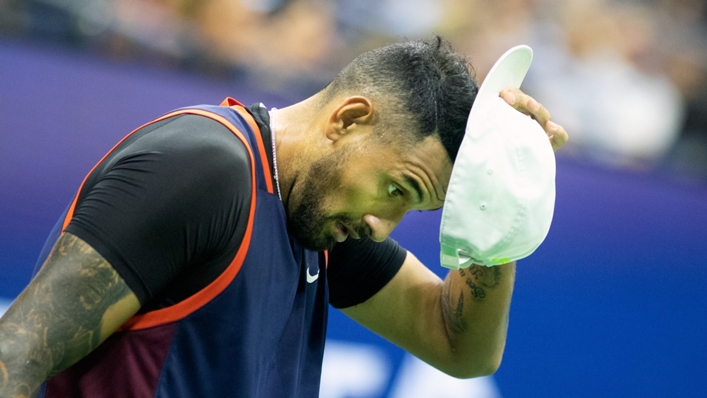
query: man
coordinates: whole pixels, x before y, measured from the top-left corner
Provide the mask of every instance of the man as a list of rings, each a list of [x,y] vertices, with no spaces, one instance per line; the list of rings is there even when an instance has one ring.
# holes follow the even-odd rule
[[[175,111],[135,130],[111,150],[88,175],[40,255],[41,270],[0,321],[0,397],[38,396],[55,397],[176,397],[195,396],[314,397],[318,392],[329,302],[354,319],[432,365],[458,378],[491,374],[498,368],[504,348],[515,263],[449,273],[444,282],[387,236],[407,211],[440,209],[477,87],[464,58],[438,38],[427,42],[417,41],[395,44],[361,55],[342,71],[330,85],[312,97],[284,109],[269,111],[258,103],[246,108],[230,98],[220,106],[202,106]],[[538,103],[517,90],[506,90],[502,97],[522,112],[532,115],[546,131],[555,150],[563,145],[568,136]],[[473,293],[465,279],[473,276]]]

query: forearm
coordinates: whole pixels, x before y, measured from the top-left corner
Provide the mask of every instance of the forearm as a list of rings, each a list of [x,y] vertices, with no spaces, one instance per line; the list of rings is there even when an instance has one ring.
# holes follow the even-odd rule
[[[455,374],[463,378],[493,373],[500,364],[505,345],[511,299],[515,277],[515,262],[493,267],[485,267],[476,265],[457,271],[450,271],[444,281],[439,304],[454,358]]]
[[[45,334],[50,332],[40,327],[39,318],[43,316],[44,309],[38,308],[28,308],[21,295],[0,321],[0,369],[2,380],[0,384],[0,397],[34,397],[42,382],[47,379],[57,363],[61,361],[61,350],[53,349],[45,344]]]
[[[405,263],[392,280],[375,295],[364,303],[342,310],[350,317],[414,355],[442,371],[456,377],[467,378],[486,375],[494,372],[498,366],[504,350],[510,302],[515,274],[515,263],[490,268],[473,267],[460,271],[451,271],[444,281],[422,264],[412,253],[408,253]]]
[[[121,324],[140,307],[137,299],[117,273],[102,257],[83,241],[69,234],[63,234],[57,242],[42,269],[30,284],[15,301],[0,321],[0,397],[32,397],[45,380],[76,362],[93,350]]]

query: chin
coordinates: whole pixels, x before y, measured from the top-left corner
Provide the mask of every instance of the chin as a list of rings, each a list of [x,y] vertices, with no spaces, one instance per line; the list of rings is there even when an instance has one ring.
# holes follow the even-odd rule
[[[311,234],[303,234],[295,228],[288,227],[289,232],[301,246],[308,250],[315,251],[320,251],[327,250],[331,249],[336,242],[333,237],[324,235],[322,234],[315,236]]]
[[[309,240],[297,239],[298,243],[306,249],[308,250],[315,251],[320,252],[318,251],[330,250],[336,242],[333,238],[328,239],[323,239]]]

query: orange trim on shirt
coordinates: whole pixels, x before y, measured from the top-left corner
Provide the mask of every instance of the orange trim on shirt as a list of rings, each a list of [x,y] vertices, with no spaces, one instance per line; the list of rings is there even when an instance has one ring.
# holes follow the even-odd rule
[[[219,106],[230,107],[238,106],[243,107],[245,107],[245,105],[235,99],[231,97],[227,97],[221,102]]]
[[[255,136],[261,160],[267,190],[271,195],[274,191],[272,180],[272,174],[269,165],[267,154],[260,130],[252,116],[244,108],[239,102],[234,99],[229,97],[224,100],[221,104],[221,106],[227,106],[238,112],[246,121],[253,131]]]
[[[135,330],[148,328],[180,320],[204,306],[224,290],[233,280],[241,269],[251,241],[256,205],[256,187],[255,162],[253,153],[246,139],[235,126],[222,116],[205,111],[193,109],[188,109],[180,112],[200,115],[216,120],[225,126],[244,143],[248,151],[251,163],[252,190],[248,221],[244,236],[236,255],[224,272],[207,286],[183,301],[169,307],[134,316],[121,326],[121,330]]]
[[[99,165],[120,145],[129,137],[137,131],[150,125],[171,117],[176,115],[186,113],[183,111],[174,111],[150,122],[146,123],[132,131],[111,148],[93,167],[86,176],[79,187],[78,191],[67,213],[62,226],[62,232],[64,231],[70,222],[73,216],[78,198],[88,177],[92,174],[95,169]]]
[[[198,109],[184,109],[169,113],[141,126],[130,133],[114,146],[91,170],[83,180],[63,222],[62,231],[66,228],[72,219],[77,201],[86,181],[98,165],[102,163],[117,147],[138,130],[157,122],[180,114],[193,114],[207,117],[219,122],[226,127],[239,139],[243,142],[248,152],[251,164],[251,176],[252,180],[251,201],[248,217],[248,221],[242,242],[233,260],[221,275],[201,290],[184,300],[172,306],[131,317],[119,330],[138,330],[173,322],[183,318],[204,306],[219,294],[229,285],[239,272],[249,248],[252,234],[256,203],[256,195],[257,189],[254,154],[247,140],[239,130],[232,123],[222,116],[206,111]],[[266,161],[264,169],[269,171]]]

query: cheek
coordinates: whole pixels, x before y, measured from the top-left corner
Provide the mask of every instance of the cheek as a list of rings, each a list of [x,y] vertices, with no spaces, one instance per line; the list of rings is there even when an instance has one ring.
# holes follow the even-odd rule
[[[347,213],[353,215],[362,215],[371,211],[371,207],[379,207],[382,199],[378,187],[374,178],[367,178],[364,176],[343,176],[339,183],[329,194],[327,200],[325,200],[334,212],[343,213]]]
[[[341,185],[328,192],[323,202],[325,210],[333,214],[341,213],[352,214],[359,213],[363,208],[364,203],[367,202],[365,195],[358,189],[349,186]]]

